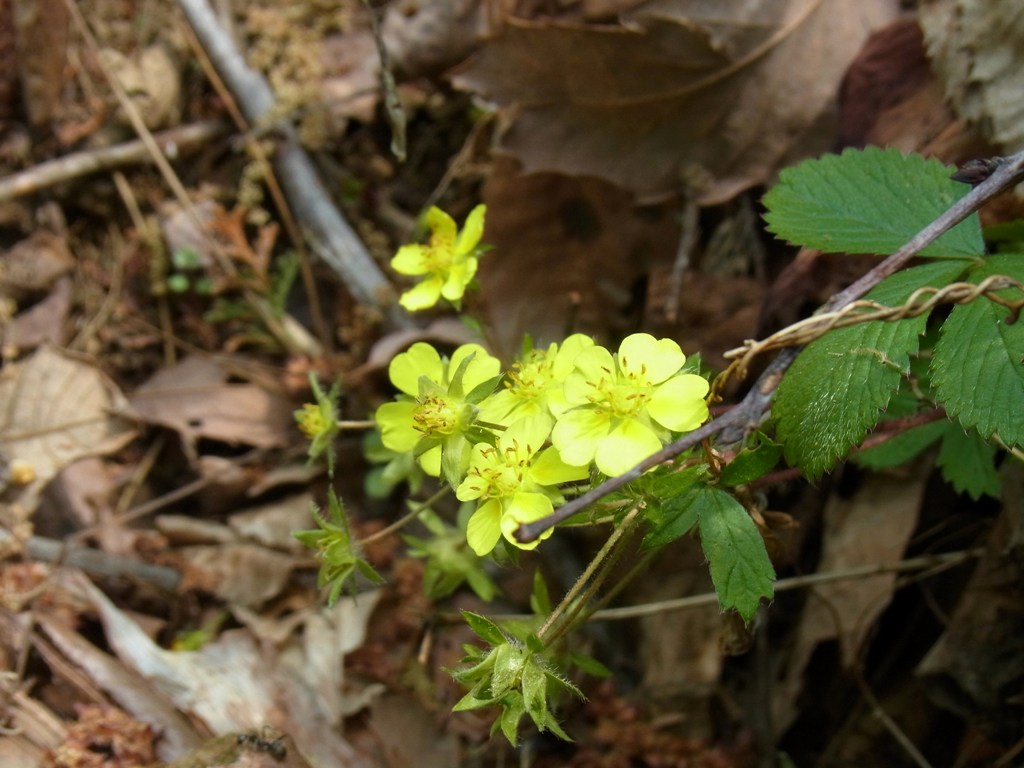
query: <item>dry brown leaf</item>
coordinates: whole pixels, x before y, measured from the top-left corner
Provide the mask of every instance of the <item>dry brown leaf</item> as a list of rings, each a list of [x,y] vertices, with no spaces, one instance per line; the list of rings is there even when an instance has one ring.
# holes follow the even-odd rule
[[[981,130],[985,137],[1009,153],[1024,149],[1024,69],[1020,66],[1024,57],[1024,5],[1018,0],[989,0],[983,3],[972,0],[930,0],[921,4],[919,14],[927,48],[939,79],[944,83],[946,94],[960,115]]]
[[[66,322],[72,301],[72,282],[70,277],[61,277],[56,283],[48,296],[11,319],[3,328],[3,343],[7,354],[23,353],[47,343],[60,346],[66,343],[68,336]]]
[[[17,60],[21,83],[23,100],[31,125],[38,127],[44,126],[56,117],[65,77],[69,33],[68,12],[64,0],[10,0],[13,4],[15,25],[17,29]]]
[[[71,272],[75,266],[75,260],[68,247],[66,237],[43,230],[39,230],[4,251],[0,256],[0,296],[12,298],[19,301],[35,293],[43,293],[49,290],[59,278]]]
[[[714,0],[651,0],[624,17],[621,26],[513,20],[453,76],[456,86],[483,95],[510,109],[511,124],[502,145],[522,161],[527,172],[549,171],[602,177],[647,197],[673,194],[685,185],[694,188],[701,205],[726,201],[747,187],[768,181],[779,167],[828,148],[834,138],[828,124],[841,76],[871,31],[893,19],[899,8],[894,0],[849,3],[844,0],[737,0],[727,3]]]
[[[496,249],[481,260],[480,279],[493,349],[507,359],[520,351],[524,332],[530,334],[538,345],[562,339],[571,330],[608,338],[633,331],[639,319],[636,293],[651,265],[671,259],[678,241],[678,224],[665,206],[638,210],[630,193],[593,177],[579,179],[553,173],[519,174],[510,158],[499,158],[483,192],[488,208],[485,241]]]
[[[263,448],[282,447],[293,437],[292,405],[284,398],[253,384],[227,383],[229,373],[215,362],[193,356],[174,366],[162,369],[136,390],[130,399],[131,405],[143,420],[166,426],[179,432],[187,447],[193,451],[196,440],[203,438]]]
[[[63,467],[85,456],[101,455],[117,450],[135,436],[133,424],[116,414],[126,412],[127,404],[122,394],[100,371],[49,346],[44,346],[23,362],[5,368],[0,375],[0,403],[4,404],[0,419],[0,457],[25,463],[32,471],[35,479],[25,487],[19,502],[26,511],[34,510],[41,490]]]
[[[868,476],[851,498],[831,497],[825,509],[823,552],[818,571],[826,573],[864,566],[890,564],[900,560],[916,525],[924,492],[925,478],[888,477],[880,474]],[[892,597],[897,577],[895,572],[825,584],[815,587],[802,616],[787,667],[787,676],[777,687],[774,724],[779,734],[786,729],[798,712],[798,695],[802,687],[805,668],[819,642],[835,639],[839,640],[842,662],[846,669],[856,663],[862,644]]]

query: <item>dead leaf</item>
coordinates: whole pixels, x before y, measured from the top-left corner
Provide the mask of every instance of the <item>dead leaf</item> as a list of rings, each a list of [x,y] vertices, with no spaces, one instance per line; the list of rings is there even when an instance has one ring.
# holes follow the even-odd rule
[[[1002,468],[1004,504],[998,519],[989,534],[987,546],[942,635],[914,671],[927,687],[930,698],[944,708],[961,715],[980,730],[1010,744],[1019,740],[1024,718],[1024,595],[1024,472],[1019,462],[1007,462]]]
[[[678,225],[667,207],[636,208],[631,194],[597,178],[578,179],[554,173],[520,174],[510,158],[498,158],[482,195],[488,207],[485,240],[496,249],[481,260],[480,280],[493,350],[508,360],[520,351],[524,333],[529,333],[538,345],[564,338],[566,332],[579,331],[607,339],[633,330],[639,321],[638,294],[651,265],[671,259],[678,241]]]
[[[25,361],[5,368],[0,375],[0,403],[5,404],[0,419],[0,455],[26,463],[34,472],[34,480],[23,489],[19,504],[29,512],[35,509],[40,491],[62,468],[83,457],[101,455],[117,450],[135,436],[134,426],[118,414],[127,411],[127,402],[119,390],[97,369],[48,346],[44,346]]]
[[[170,701],[168,697],[159,692],[136,672],[129,669],[120,661],[97,648],[82,637],[80,633],[69,627],[44,616],[39,621],[44,632],[70,662],[80,669],[114,701],[140,721],[147,723],[160,731],[162,737],[157,746],[159,756],[164,760],[171,760],[198,745],[200,740],[197,731]],[[136,627],[141,637],[146,634]]]
[[[35,128],[44,126],[56,117],[65,78],[69,32],[69,16],[64,0],[12,0],[14,8],[14,19],[17,30],[17,59],[22,91],[22,99],[31,123]]]
[[[334,729],[342,714],[338,701],[342,694],[332,687],[343,679],[344,655],[364,641],[366,624],[380,593],[367,593],[355,598],[343,598],[331,608],[324,607],[312,614],[316,627],[292,637],[279,654],[257,644],[247,630],[229,630],[197,651],[173,652],[157,647],[138,625],[86,579],[74,579],[78,589],[88,596],[100,614],[108,642],[121,659],[172,700],[179,709],[202,721],[215,734],[261,729],[265,724],[292,736],[300,753],[313,765],[365,768],[366,763]]]
[[[180,77],[177,65],[164,47],[160,45],[154,45],[143,49],[130,58],[116,50],[107,47],[100,52],[103,60],[140,113],[145,124],[151,130],[176,124],[179,120],[181,93]]]
[[[182,548],[175,553],[181,559],[182,581],[180,586],[181,590],[200,589],[215,594],[227,603],[248,606],[259,605],[276,596],[282,591],[298,561],[295,557],[277,552],[255,544],[237,541],[213,546],[196,546]]]
[[[292,532],[311,527],[311,509],[314,505],[312,495],[308,491],[249,509],[231,516],[228,521],[230,526],[239,536],[267,547],[294,553],[302,553],[307,551],[299,541],[292,536]]]
[[[0,296],[12,298],[20,302],[33,294],[42,294],[48,291],[59,278],[71,272],[75,266],[75,260],[68,247],[66,237],[43,230],[38,230],[0,254]]]
[[[47,343],[60,346],[67,342],[68,336],[66,323],[72,300],[72,282],[70,278],[64,277],[58,280],[47,297],[21,312],[3,326],[3,345],[8,354],[22,354]]]
[[[818,568],[821,574],[864,566],[888,564],[900,560],[916,525],[925,488],[925,477],[904,478],[876,474],[866,477],[852,498],[843,498],[833,494],[825,509],[823,553]],[[777,687],[773,722],[777,733],[783,733],[799,712],[798,695],[803,686],[804,670],[815,648],[823,641],[838,639],[843,667],[848,668],[856,663],[865,639],[892,598],[897,575],[889,573],[825,584],[815,587],[804,610],[786,669],[786,677]]]
[[[254,384],[228,383],[229,373],[215,362],[197,357],[191,357],[172,367],[163,368],[134,392],[130,399],[131,405],[143,420],[166,426],[179,432],[188,450],[194,455],[196,441],[201,438],[265,448],[286,446],[294,436],[293,407],[287,400]]]
[[[980,3],[969,0],[929,0],[921,4],[919,14],[927,48],[937,75],[944,84],[946,94],[960,115],[982,131],[985,137],[1009,153],[1024,149],[1024,101],[1020,96],[1024,89],[1024,72],[1020,65],[1024,52],[1024,8],[1018,0],[996,0]]]
[[[549,171],[602,177],[647,197],[669,196],[688,184],[703,206],[726,201],[748,187],[769,181],[779,167],[828,148],[834,135],[828,125],[841,76],[871,31],[896,17],[899,3],[889,0],[850,3],[843,0],[790,0],[768,3],[752,0],[725,4],[700,0],[653,0],[628,13],[619,26],[512,20],[453,76],[455,86],[481,94],[506,108],[511,123],[501,145],[521,160],[527,173]]]

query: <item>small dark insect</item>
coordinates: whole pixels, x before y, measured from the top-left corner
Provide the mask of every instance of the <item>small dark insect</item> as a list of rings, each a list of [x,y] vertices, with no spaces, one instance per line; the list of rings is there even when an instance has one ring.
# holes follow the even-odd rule
[[[265,752],[279,762],[284,760],[287,755],[287,750],[281,737],[270,740],[253,731],[241,733],[237,738],[237,742],[239,746],[246,747],[255,751]]]
[[[961,166],[958,171],[950,176],[951,179],[975,186],[990,177],[1005,159],[1000,157],[991,158],[977,159],[968,161]]]

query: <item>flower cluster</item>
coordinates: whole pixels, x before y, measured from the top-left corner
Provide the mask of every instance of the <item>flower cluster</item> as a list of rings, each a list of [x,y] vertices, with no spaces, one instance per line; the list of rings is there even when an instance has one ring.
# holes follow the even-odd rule
[[[640,333],[625,338],[615,354],[582,335],[569,336],[563,343],[529,351],[501,377],[500,362],[478,345],[462,345],[447,359],[426,343],[417,343],[392,361],[388,374],[400,393],[395,401],[378,407],[376,419],[385,447],[398,453],[411,452],[427,474],[444,477],[461,501],[478,503],[467,527],[467,542],[478,555],[488,554],[502,538],[524,549],[537,545],[517,543],[513,533],[520,525],[546,517],[563,498],[559,486],[589,479],[592,469],[609,476],[623,473],[661,448],[677,433],[693,430],[707,418],[708,383],[702,376],[682,371],[686,358],[676,342]]]

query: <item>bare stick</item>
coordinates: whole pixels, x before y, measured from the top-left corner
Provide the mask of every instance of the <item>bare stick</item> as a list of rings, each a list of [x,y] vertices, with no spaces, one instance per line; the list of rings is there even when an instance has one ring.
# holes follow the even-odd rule
[[[340,277],[354,297],[363,304],[376,307],[383,312],[392,325],[403,327],[412,326],[412,320],[396,302],[394,289],[328,195],[309,157],[299,144],[291,125],[278,126],[280,141],[274,160],[275,168],[294,211],[315,251]],[[236,99],[247,120],[255,125],[273,115],[274,98],[270,87],[261,74],[248,66],[218,21],[206,0],[178,0],[196,35],[219,74]]]
[[[110,170],[128,165],[152,162],[152,158],[143,140],[133,140],[118,145],[73,153],[39,164],[20,172],[0,179],[0,202],[36,192],[93,173]],[[223,122],[207,121],[189,125],[181,126],[155,134],[153,138],[166,155],[173,158],[183,155],[201,147],[227,130]]]
[[[567,503],[549,515],[532,523],[521,525],[515,532],[516,539],[523,543],[535,541],[542,533],[639,477],[647,470],[692,448],[704,440],[717,436],[718,442],[725,445],[738,442],[760,423],[769,409],[774,392],[783,375],[798,355],[801,347],[790,347],[781,351],[759,378],[751,390],[737,406],[722,416],[681,437],[624,474],[609,479],[587,493]],[[837,293],[822,307],[822,311],[834,311],[859,298],[884,279],[904,266],[922,250],[1010,186],[1024,178],[1024,151],[1014,155],[992,161],[995,170],[891,256],[841,292]]]

